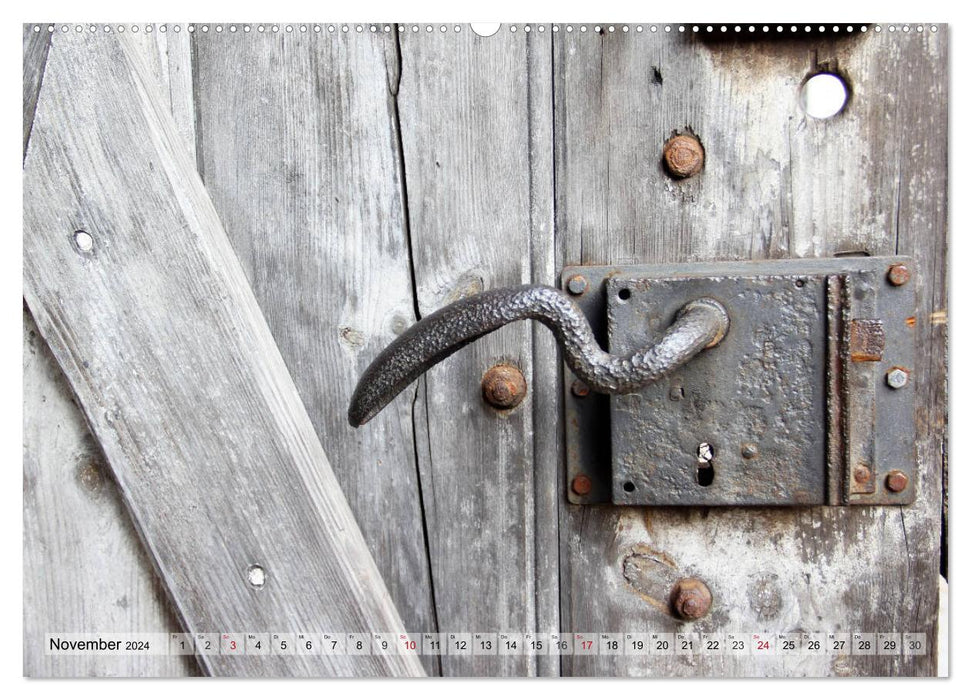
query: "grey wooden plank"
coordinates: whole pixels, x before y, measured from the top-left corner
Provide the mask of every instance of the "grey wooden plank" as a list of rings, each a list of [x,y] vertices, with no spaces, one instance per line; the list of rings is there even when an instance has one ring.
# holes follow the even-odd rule
[[[150,561],[146,556],[98,446],[72,396],[68,383],[38,333],[27,308],[24,312],[24,675],[35,677],[136,676],[160,677],[199,674],[195,658],[182,656],[48,656],[42,646],[46,633],[95,631],[169,633],[181,629]],[[40,33],[25,25],[25,90],[24,113],[25,153],[50,37],[44,24]],[[146,58],[153,59],[154,47],[146,43]]]
[[[817,35],[788,41],[704,40],[678,34],[559,32],[555,51],[557,229],[563,240],[559,265],[818,256],[863,250],[872,254],[913,253],[919,260],[918,354],[929,359],[917,372],[920,480],[918,501],[911,507],[738,509],[619,508],[566,506],[561,525],[563,627],[583,631],[797,631],[926,632],[928,655],[911,657],[736,657],[730,656],[574,657],[564,671],[576,675],[732,676],[741,675],[935,675],[936,579],[940,559],[941,465],[945,416],[944,384],[946,177],[946,34],[943,30],[834,38]],[[827,122],[808,119],[797,105],[802,78],[824,66],[844,72],[854,91],[845,113]],[[662,144],[673,132],[691,129],[707,148],[704,174],[678,183],[669,180],[660,166]],[[669,616],[666,601],[673,581],[688,574],[707,580],[716,599],[712,615],[691,625]]]
[[[561,470],[563,441],[561,392],[558,383],[559,371],[558,348],[552,333],[540,324],[532,324],[533,369],[532,382],[533,412],[533,447],[536,596],[536,630],[560,630],[559,589],[559,507],[563,500]],[[530,259],[532,282],[557,286],[553,168],[554,150],[553,117],[553,46],[551,25],[532,25],[533,31],[527,39],[527,58],[529,125],[530,194]],[[559,676],[561,660],[557,654],[537,658],[537,674],[543,676]]]
[[[414,443],[412,401],[398,401],[362,431],[349,426],[345,413],[355,384],[372,357],[415,319],[405,223],[394,97],[398,79],[396,37],[390,33],[309,32],[195,33],[194,46],[200,172],[327,454],[340,455],[334,470],[408,630],[415,632],[436,631]],[[430,673],[438,673],[437,656],[424,659]]]
[[[152,75],[156,78],[164,100],[168,106],[177,131],[193,159],[196,159],[196,114],[194,102],[193,74],[191,52],[192,33],[168,31],[166,25],[144,25],[143,32],[128,34],[131,44],[139,48]],[[160,30],[165,26],[167,31]]]
[[[532,277],[532,237],[549,237],[549,164],[531,138],[543,138],[543,110],[535,100],[547,99],[549,88],[529,78],[530,61],[549,60],[549,40],[510,32],[507,25],[492,37],[479,37],[463,25],[460,32],[412,31],[409,24],[401,34],[401,80],[397,96],[403,147],[412,256],[419,314],[424,315],[461,297],[485,289],[528,282]],[[549,518],[555,486],[548,461],[539,472],[533,469],[533,394],[511,412],[499,412],[486,405],[481,397],[480,379],[491,366],[505,361],[521,368],[530,386],[534,381],[532,331],[529,324],[516,324],[482,339],[436,366],[420,382],[416,401],[420,472],[439,628],[446,632],[527,632],[557,622],[544,597],[557,591],[548,548],[556,525]],[[524,675],[550,671],[550,665],[537,669],[535,656],[449,656],[442,659],[444,675]]]
[[[30,677],[153,677],[194,675],[199,672],[193,656],[66,656],[46,654],[42,644],[47,633],[118,632],[170,633],[180,630],[179,623],[138,539],[108,467],[75,402],[62,373],[25,308],[23,368],[24,412],[24,675]]]
[[[41,332],[71,383],[186,629],[192,632],[292,630],[404,631],[221,225],[139,49],[123,34],[77,37],[68,32],[53,41],[25,167],[25,295]],[[206,672],[222,675],[421,675],[421,663],[407,656],[204,656],[199,659]],[[247,572],[256,563],[266,570],[265,586],[250,585]],[[76,230],[88,231],[94,241],[90,251],[77,244]]]
[[[32,24],[23,24],[23,152],[25,156],[32,126],[37,100],[41,85],[50,43],[50,35],[46,25]],[[39,30],[34,31],[35,25]]]

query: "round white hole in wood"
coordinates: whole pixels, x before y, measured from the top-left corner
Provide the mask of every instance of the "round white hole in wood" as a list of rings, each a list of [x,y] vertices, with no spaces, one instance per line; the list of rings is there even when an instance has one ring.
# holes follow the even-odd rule
[[[85,231],[80,230],[75,232],[74,237],[74,242],[80,252],[87,253],[92,251],[94,242],[93,237]]]
[[[266,579],[266,573],[262,566],[255,564],[248,569],[247,578],[251,585],[256,588],[261,588],[265,585]]]
[[[800,97],[801,105],[808,115],[817,119],[825,119],[835,116],[844,108],[848,98],[848,91],[845,83],[839,76],[829,73],[820,73],[807,80],[802,88]]]

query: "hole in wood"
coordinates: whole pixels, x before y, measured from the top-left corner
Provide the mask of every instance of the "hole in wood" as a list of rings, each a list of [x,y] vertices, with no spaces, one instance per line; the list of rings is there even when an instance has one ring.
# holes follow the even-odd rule
[[[74,233],[74,243],[78,250],[83,253],[89,253],[93,250],[94,240],[90,234],[83,230],[79,230]]]
[[[248,569],[247,576],[248,581],[253,587],[258,589],[264,587],[266,580],[266,573],[262,566],[255,564]]]
[[[830,73],[820,73],[809,78],[802,86],[800,97],[801,104],[806,113],[810,116],[817,119],[829,119],[842,111],[848,99],[848,92],[846,84],[840,76]]]

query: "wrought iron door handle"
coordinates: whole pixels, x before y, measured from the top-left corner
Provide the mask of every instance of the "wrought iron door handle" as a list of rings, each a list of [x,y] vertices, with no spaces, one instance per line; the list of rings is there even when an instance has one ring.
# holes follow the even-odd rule
[[[406,331],[380,353],[360,378],[349,407],[348,420],[355,428],[369,421],[406,387],[431,367],[471,342],[512,322],[530,319],[539,321],[552,330],[571,370],[594,391],[606,394],[630,393],[649,384],[681,366],[703,350],[718,344],[729,330],[729,316],[722,304],[711,298],[699,298],[684,305],[673,323],[655,344],[624,356],[613,355],[601,349],[585,316],[573,300],[560,290],[542,285],[526,285],[487,291],[455,302],[424,318]]]

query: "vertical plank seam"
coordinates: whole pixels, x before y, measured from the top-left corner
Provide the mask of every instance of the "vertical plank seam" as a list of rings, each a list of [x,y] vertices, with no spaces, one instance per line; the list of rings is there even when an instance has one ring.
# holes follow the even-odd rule
[[[547,106],[549,110],[550,128],[549,158],[550,198],[549,221],[550,229],[548,234],[550,250],[543,254],[547,262],[552,256],[552,283],[556,278],[556,184],[555,155],[556,147],[555,80],[554,42],[550,30],[549,69],[550,80]],[[556,543],[556,602],[555,611],[557,628],[561,629],[563,625],[559,602],[560,579],[559,574],[561,565],[559,544],[560,538],[560,468],[559,450],[553,450],[553,485],[554,512],[550,523],[536,523],[534,536],[539,539],[538,534],[544,528],[552,528],[554,532],[551,542]],[[547,333],[546,329],[534,323],[532,343],[533,353],[533,371],[536,372],[537,360],[550,361],[549,357],[539,357],[542,352],[542,340],[538,338],[538,333]],[[559,352],[554,348],[552,360],[555,364],[552,370],[553,384],[550,388],[554,397],[558,395],[560,373],[558,368]],[[531,158],[530,163],[530,232],[537,230],[533,220],[534,184]],[[550,655],[549,671],[557,676],[562,676],[562,666],[559,656]],[[542,445],[536,434],[536,420],[533,419],[533,462]],[[561,422],[558,415],[552,420],[556,430],[555,445],[561,444]],[[534,486],[534,512],[539,504],[539,490]],[[538,630],[540,621],[539,601],[537,594],[536,607],[536,624]],[[538,551],[534,556],[534,571],[539,572]],[[534,130],[530,128],[529,133],[531,151]],[[535,96],[530,88],[529,97],[531,104]],[[536,274],[534,259],[531,255],[530,260],[534,267],[532,274]],[[539,407],[533,404],[534,416]],[[532,103],[528,112],[533,117]],[[532,79],[527,82],[532,89]],[[537,676],[540,670],[537,663]]]
[[[397,24],[394,35],[395,58],[397,65],[397,73],[394,85],[389,87],[392,99],[393,124],[396,140],[398,166],[400,171],[403,223],[408,252],[409,271],[413,297],[413,309],[416,321],[421,320],[422,316],[420,309],[415,265],[414,246],[410,217],[410,211],[407,181],[407,173],[399,106],[399,95],[403,66],[403,62],[400,38],[401,32],[397,30]]]
[[[537,521],[536,454],[537,456],[536,413],[538,408],[535,391],[538,362],[537,351],[536,324],[531,323],[529,336],[530,340],[530,353],[532,360],[531,377],[533,389],[530,393],[533,453],[532,464],[527,468],[526,479],[530,480],[529,489],[533,495],[532,517],[533,523],[532,540],[532,577],[533,581],[532,602],[532,628],[538,631],[540,619],[540,603],[538,534],[540,525]],[[526,129],[527,163],[528,230],[527,239],[527,258],[529,262],[529,280],[534,281],[538,272],[535,260],[536,246],[533,238],[536,230],[535,214],[535,179],[533,149],[533,94],[529,59],[531,37],[527,35],[524,42],[525,64],[527,73],[525,77],[526,97],[526,112],[529,122]],[[527,657],[526,675],[539,675],[538,669],[539,665],[536,656]],[[529,502],[528,495],[523,502]]]
[[[403,65],[399,26],[396,23],[394,34],[396,73],[393,85],[389,83],[398,169],[401,192],[403,226],[408,254],[408,264],[412,295],[413,311],[417,323],[422,317],[420,308],[415,263],[414,244],[411,225],[405,153],[399,106],[399,96]],[[420,380],[416,386],[411,405],[412,446],[415,463],[416,483],[422,527],[422,536],[430,590],[432,622],[434,626],[434,632],[439,632],[438,605],[435,589],[435,572],[432,563],[428,517],[420,465],[421,461],[418,426],[419,417],[416,410],[419,395],[426,387],[424,380]],[[430,422],[428,415],[427,395],[424,400],[426,429],[425,434],[429,434]],[[437,667],[440,675],[444,675],[444,669],[439,655]],[[430,458],[431,450],[429,445],[428,453]]]
[[[557,79],[556,67],[557,37],[551,34],[550,45],[550,64],[551,84],[550,93],[552,122],[551,127],[552,149],[551,177],[552,181],[552,231],[554,278],[557,270],[562,268],[564,257],[559,227],[561,212],[559,204],[559,167],[562,161],[558,156],[559,142],[557,111],[558,98],[556,89]],[[555,525],[557,530],[556,546],[558,583],[558,627],[560,633],[564,632],[564,620],[568,619],[565,614],[563,578],[562,574],[565,564],[563,554],[561,523],[564,516],[560,491],[560,484],[564,478],[564,467],[557,458],[556,482],[554,486],[557,508]],[[563,441],[563,421],[557,417],[557,439]],[[557,672],[560,677],[565,676],[563,659],[561,655],[557,661]],[[554,357],[558,364],[557,377],[562,371],[558,352]],[[555,390],[559,390],[558,384]]]
[[[541,440],[537,435],[537,414],[539,407],[535,390],[538,368],[543,366],[536,324],[531,324],[530,335],[530,352],[532,359],[532,379],[534,390],[530,392],[532,429],[533,459],[532,469],[528,476],[533,497],[532,565],[533,588],[532,594],[533,629],[539,631],[541,621],[541,580],[539,534],[546,524],[538,522],[540,490],[537,485],[537,455],[541,453]],[[537,231],[536,210],[536,180],[534,154],[534,93],[530,57],[532,53],[533,37],[528,35],[525,40],[526,92],[526,111],[529,121],[526,132],[528,160],[528,224],[529,233],[527,238],[530,281],[546,281],[536,278],[543,273],[542,265],[536,262],[537,249],[533,238]],[[527,659],[527,674],[540,675],[540,661],[534,656]]]
[[[948,503],[948,496],[947,489],[948,485],[947,472],[948,467],[947,460],[947,417],[945,413],[944,433],[940,442],[941,482],[942,499],[941,504],[941,521],[940,556],[939,573],[948,580],[948,566],[949,562],[948,551],[948,523],[947,519]],[[945,396],[945,406],[948,404]]]
[[[197,171],[201,180],[205,185],[206,181],[204,163],[203,148],[202,113],[200,106],[201,102],[199,91],[200,81],[199,76],[200,62],[198,58],[198,45],[197,40],[194,35],[189,41],[189,74],[191,82],[192,106],[194,130],[194,157]]]
[[[427,389],[424,380],[419,380],[411,403],[411,408],[413,447],[416,469],[416,482],[422,526],[423,543],[428,571],[431,605],[432,622],[434,626],[434,632],[439,632],[438,608],[434,582],[434,570],[432,566],[429,533],[423,486],[421,477],[420,462],[419,436],[417,421],[419,420],[416,409],[418,402],[419,394]],[[428,416],[428,399],[426,394],[424,401],[426,428],[425,435],[429,434],[427,428],[430,424]],[[439,654],[438,667],[440,675],[444,673]],[[429,444],[428,449],[429,459],[431,459],[431,450]]]

